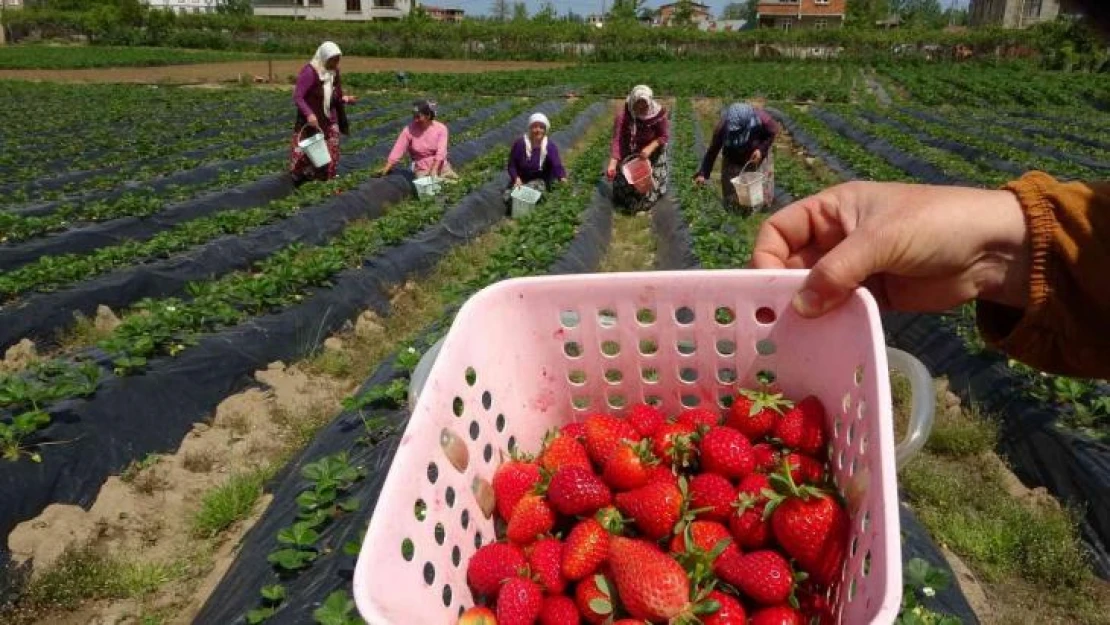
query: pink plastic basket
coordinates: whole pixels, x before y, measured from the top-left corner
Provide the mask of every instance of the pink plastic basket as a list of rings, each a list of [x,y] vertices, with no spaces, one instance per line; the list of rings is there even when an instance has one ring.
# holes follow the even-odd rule
[[[645,196],[649,194],[654,187],[653,172],[653,167],[650,161],[636,156],[630,156],[624,160],[621,166],[623,175],[629,184],[641,195]]]
[[[354,576],[354,594],[361,615],[372,625],[426,623],[449,625],[473,600],[466,583],[466,562],[479,546],[495,539],[488,484],[506,449],[516,444],[526,451],[536,451],[545,430],[598,409],[620,413],[623,407],[639,401],[659,401],[669,414],[698,403],[716,405],[739,384],[753,384],[759,371],[772,371],[788,396],[818,395],[829,411],[835,479],[848,502],[852,532],[849,558],[832,597],[842,624],[890,623],[897,613],[901,595],[901,568],[894,446],[886,351],[878,311],[870,294],[860,289],[845,306],[819,320],[803,320],[789,305],[805,274],[797,271],[694,271],[686,272],[581,275],[510,280],[490,287],[473,296],[459,312],[418,400],[370,522]],[[915,393],[915,409],[931,412],[930,393]],[[908,446],[919,447],[925,440],[920,436]],[[919,377],[929,384],[928,374],[922,368]]]

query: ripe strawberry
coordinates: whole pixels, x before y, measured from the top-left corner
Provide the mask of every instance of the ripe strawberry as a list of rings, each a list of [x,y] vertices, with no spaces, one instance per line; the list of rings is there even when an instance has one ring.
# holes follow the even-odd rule
[[[589,470],[593,470],[589,457],[583,444],[573,437],[563,434],[554,434],[546,439],[544,447],[539,457],[539,465],[552,473],[565,466],[576,466]]]
[[[538,495],[530,494],[521,498],[514,509],[509,519],[506,535],[510,542],[518,545],[525,546],[535,542],[539,536],[546,534],[553,528],[555,521],[555,514],[544,497]]]
[[[658,540],[668,536],[674,531],[675,524],[679,521],[682,512],[683,494],[678,486],[662,482],[654,482],[635,490],[616,494],[615,505],[625,517],[630,519],[645,536],[653,540]]]
[[[519,572],[526,564],[525,556],[519,547],[505,543],[491,543],[480,547],[470,559],[467,569],[467,580],[470,587],[475,594],[492,598],[497,596],[503,582],[509,578],[517,576]]]
[[[601,508],[610,504],[612,495],[608,487],[601,479],[590,470],[575,466],[568,466],[560,469],[552,476],[547,487],[547,497],[552,507],[561,514],[569,516],[587,515],[592,514]]]
[[[739,431],[753,441],[759,440],[772,432],[779,421],[784,409],[789,408],[791,403],[783,398],[782,393],[772,393],[765,389],[762,390],[740,390],[729,409],[729,415],[725,424]]]
[[[669,544],[671,553],[682,553],[688,551],[687,540],[687,533],[694,547],[705,552],[712,552],[722,540],[732,542],[732,538],[727,528],[718,522],[695,520],[688,525],[682,532],[676,533]]]
[[[729,519],[729,526],[736,543],[744,550],[758,549],[766,546],[771,536],[770,521],[764,515],[767,498],[762,491],[771,487],[767,477],[761,474],[753,473],[742,480],[739,485],[735,511]]]
[[[803,625],[804,621],[802,615],[797,611],[792,608],[785,606],[778,606],[776,607],[764,608],[753,614],[750,625]]]
[[[511,459],[498,467],[492,479],[492,486],[495,496],[497,510],[502,519],[509,519],[514,508],[523,496],[534,489],[541,480],[540,466],[535,463],[516,459]]]
[[[651,454],[649,442],[645,440],[637,443],[622,442],[616,449],[614,453],[605,464],[602,479],[611,487],[618,490],[629,490],[640,487],[647,483],[651,470],[658,465],[658,460]]]
[[[561,564],[565,545],[556,538],[545,538],[538,541],[531,547],[531,551],[528,555],[528,564],[532,574],[548,594],[561,594],[565,588],[565,583],[561,573]]]
[[[613,587],[612,578],[601,574],[597,574],[582,580],[575,589],[575,603],[581,616],[592,625],[600,625],[610,619],[615,612],[615,599],[613,595]]]
[[[787,560],[775,550],[761,550],[745,554],[731,562],[727,568],[718,567],[722,579],[742,592],[754,602],[764,605],[778,605],[788,601],[794,586],[794,575]]]
[[[649,625],[647,622],[639,619],[629,619],[620,619],[613,622],[612,625]]]
[[[560,429],[560,431],[563,435],[571,437],[578,440],[580,442],[584,441],[586,433],[584,422],[572,422],[563,425]]]
[[[803,570],[816,582],[823,585],[829,585],[839,573],[845,557],[849,528],[849,519],[846,511],[831,495],[808,486],[798,488],[787,478],[788,485],[792,490],[784,497],[774,498],[768,505],[773,507],[771,524],[774,536],[785,552],[797,561]]]
[[[702,469],[706,472],[718,473],[729,478],[743,478],[754,471],[754,462],[750,442],[740,431],[727,427],[716,427],[703,435],[700,446]]]
[[[675,473],[673,469],[668,463],[664,465],[657,465],[650,470],[648,476],[647,484],[659,482],[664,483],[671,484],[677,487],[679,478]]]
[[[524,578],[517,577],[506,582],[498,596],[496,608],[497,625],[534,625],[540,614],[543,604],[543,596],[542,591],[536,583]]]
[[[696,428],[703,425],[711,428],[720,425],[721,419],[720,414],[713,410],[699,407],[686,409],[678,415],[676,422]]]
[[[798,453],[791,453],[786,456],[785,461],[790,465],[791,476],[796,484],[807,484],[820,485],[824,480],[825,469],[823,464],[814,458]]]
[[[786,412],[774,430],[774,435],[788,448],[811,456],[822,457],[827,443],[826,422],[826,413],[819,399],[813,396],[808,396],[791,409]]]
[[[755,471],[761,473],[770,473],[776,471],[781,465],[779,452],[769,443],[756,443],[752,448],[755,465]]]
[[[696,512],[697,517],[705,519],[724,522],[734,513],[732,505],[736,497],[736,490],[728,479],[715,473],[701,473],[692,478],[689,483],[690,508]]]
[[[770,542],[771,532],[769,520],[764,518],[764,504],[745,505],[745,500],[741,499],[742,507],[737,509],[737,513],[729,518],[729,527],[736,544],[743,549],[749,550],[765,547]],[[745,495],[741,497],[751,497]]]
[[[622,440],[639,441],[641,437],[634,427],[627,421],[614,416],[599,413],[591,415],[586,419],[585,424],[586,435],[585,440],[587,450],[591,459],[600,466],[603,466],[616,449]]]
[[[457,625],[497,625],[496,617],[493,611],[486,607],[480,606],[475,606],[465,611],[459,618]]]
[[[798,601],[798,609],[805,614],[810,625],[834,625],[836,621],[835,613],[831,603],[824,592],[809,579],[800,584],[795,594]]]
[[[667,620],[682,614],[689,605],[690,584],[686,573],[680,564],[653,545],[643,541],[614,536],[610,541],[610,561],[618,593],[625,608],[633,617],[650,620]]]
[[[660,427],[653,438],[652,449],[653,453],[665,463],[669,463],[677,467],[687,467],[697,451],[693,441],[693,437],[696,431],[690,424],[668,423]]]
[[[570,581],[575,581],[585,578],[594,573],[607,558],[609,553],[609,533],[598,520],[591,518],[582,521],[573,527],[567,537],[563,548],[560,569],[563,578]]]
[[[742,603],[735,597],[715,589],[708,594],[707,599],[717,601],[718,609],[710,614],[701,617],[701,625],[746,625],[747,621],[746,613]]]
[[[631,407],[627,418],[628,422],[633,426],[642,437],[651,437],[655,435],[659,428],[667,422],[664,413],[656,407],[646,404],[636,404]]]
[[[539,617],[539,625],[580,625],[581,621],[578,610],[573,600],[568,597],[561,596],[548,596],[544,600]]]

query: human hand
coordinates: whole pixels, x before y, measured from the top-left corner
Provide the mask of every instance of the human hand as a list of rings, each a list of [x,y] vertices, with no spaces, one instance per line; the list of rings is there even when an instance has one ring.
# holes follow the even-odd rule
[[[314,114],[310,114],[307,118],[307,125],[314,127],[318,130],[322,130],[319,124],[317,116]]]
[[[694,180],[695,184],[699,185],[703,185],[706,181],[706,177],[700,173],[698,173],[694,178]]]
[[[762,161],[762,157],[763,157],[762,153],[759,149],[755,149],[752,153],[750,160],[750,162],[754,164],[758,164]]]
[[[523,185],[522,179],[518,176],[514,181],[513,185],[515,189]]]
[[[385,176],[389,174],[391,170],[393,165],[388,163],[383,166],[378,172],[378,176]]]
[[[344,104],[355,104],[358,100],[357,96],[350,95],[346,95],[342,97]]]
[[[649,160],[651,156],[652,152],[649,148],[645,148],[639,152],[639,157],[644,160]]]
[[[615,179],[616,175],[616,171],[617,161],[614,159],[610,159],[605,172],[607,178],[611,181]]]
[[[942,311],[977,297],[1013,307],[1024,307],[1028,299],[1030,263],[1029,237],[1024,216],[1016,196],[1007,191],[891,183],[853,182],[839,185],[788,206],[765,221],[757,236],[752,263],[755,268],[812,268],[793,304],[801,316],[816,317],[842,304],[858,286],[866,286],[882,306],[905,311]]]

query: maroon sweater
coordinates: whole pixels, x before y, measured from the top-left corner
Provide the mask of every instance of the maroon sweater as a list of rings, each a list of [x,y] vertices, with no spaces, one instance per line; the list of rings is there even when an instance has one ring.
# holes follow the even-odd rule
[[[307,122],[308,115],[315,114],[321,125],[326,125],[330,122],[337,123],[341,132],[347,135],[349,131],[346,115],[340,76],[337,70],[334,80],[330,111],[324,111],[324,95],[323,84],[316,71],[311,64],[306,64],[302,69],[297,79],[293,95],[293,101],[297,109],[297,117],[295,122],[294,131],[298,133]]]

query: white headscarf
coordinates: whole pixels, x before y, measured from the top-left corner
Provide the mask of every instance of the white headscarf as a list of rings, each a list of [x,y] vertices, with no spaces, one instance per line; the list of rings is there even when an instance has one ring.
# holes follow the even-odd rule
[[[646,120],[656,116],[660,113],[662,106],[653,98],[653,91],[647,85],[638,85],[632,89],[627,100],[627,111],[642,120]],[[635,104],[640,101],[646,101],[648,104],[648,111],[643,115],[636,115],[634,108]]]
[[[338,45],[331,41],[327,41],[320,45],[310,63],[317,73],[323,85],[324,99],[324,108],[325,114],[330,114],[331,106],[331,101],[334,89],[335,72],[327,69],[326,64],[330,59],[342,54]]]
[[[543,125],[545,129],[545,135],[541,141],[540,148],[540,158],[539,162],[542,167],[547,158],[548,148],[548,134],[550,131],[550,122],[547,116],[542,113],[537,112],[530,117],[528,121],[529,130],[534,124],[539,123]],[[532,158],[533,148],[530,133],[526,132],[524,136],[524,142],[527,160]]]

